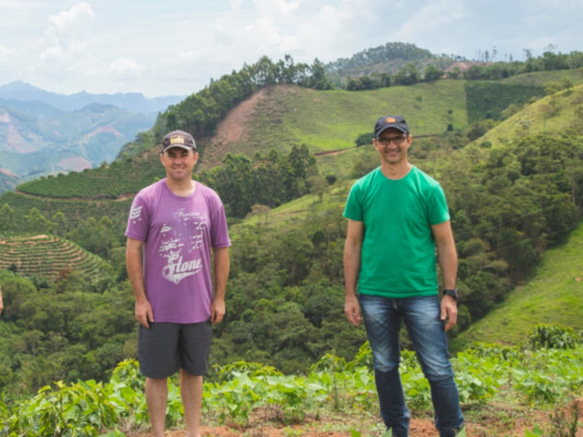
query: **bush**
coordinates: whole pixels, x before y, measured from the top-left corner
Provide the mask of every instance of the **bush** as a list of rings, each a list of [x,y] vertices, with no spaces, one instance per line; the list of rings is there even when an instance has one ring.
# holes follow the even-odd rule
[[[530,343],[535,350],[542,349],[571,349],[581,343],[582,337],[581,333],[576,334],[572,328],[564,328],[548,324],[538,324],[529,337]]]
[[[375,133],[372,132],[368,133],[364,133],[359,135],[355,141],[356,148],[365,145],[371,145],[373,142],[374,134]]]

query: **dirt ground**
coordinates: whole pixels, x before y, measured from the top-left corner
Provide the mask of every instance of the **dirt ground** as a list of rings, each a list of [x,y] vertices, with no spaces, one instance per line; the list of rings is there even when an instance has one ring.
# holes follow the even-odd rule
[[[316,423],[318,422],[307,422],[309,423],[288,426],[266,425],[261,425],[250,428],[239,427],[235,425],[214,427],[202,427],[201,437],[287,437],[292,436],[315,437],[351,437],[352,435],[347,425],[347,431],[337,431],[325,430],[326,428],[337,427],[339,424],[332,424],[328,422]],[[410,436],[415,437],[436,436],[437,432],[431,420],[417,420],[413,419],[411,423],[410,430]],[[166,437],[186,437],[186,432],[183,430],[172,430],[166,432]],[[381,436],[384,431],[380,430],[370,434],[363,432],[363,437]],[[145,434],[135,434],[130,437],[152,437],[152,434],[147,433]]]
[[[302,423],[291,425],[282,424],[282,411],[276,406],[260,407],[250,415],[246,425],[231,423],[221,426],[202,426],[201,437],[288,437],[292,436],[315,437],[352,437],[351,429],[361,431],[363,437],[380,437],[384,432],[380,417],[370,413],[357,413],[352,411],[347,414],[315,415],[307,414]],[[576,437],[583,437],[583,397],[578,397],[563,407],[543,411],[529,408],[522,405],[503,403],[493,403],[480,407],[463,407],[466,424],[466,436],[471,437],[524,437],[527,430],[532,431],[536,427],[544,431],[544,436],[558,435],[571,436],[567,426],[575,420],[578,424]],[[439,435],[428,412],[426,417],[413,417],[410,424],[410,437],[435,437]],[[186,431],[177,428],[166,431],[166,437],[186,437]],[[140,432],[126,432],[127,437],[153,437],[147,430]],[[211,423],[214,418],[202,416],[203,425]],[[556,429],[562,425],[563,429]]]
[[[226,426],[202,427],[201,437],[287,437],[292,436],[315,437],[352,437],[350,429],[359,429],[362,433],[362,437],[380,437],[384,431],[379,420],[366,416],[360,421],[354,417],[350,418],[346,417],[328,418],[317,420],[308,418],[301,424],[284,426],[273,422],[261,423],[254,423],[247,427],[231,424]],[[526,430],[531,431],[536,426],[545,431],[545,435],[560,435],[553,433],[549,433],[553,426],[551,422],[551,415],[554,411],[519,411],[500,405],[492,405],[480,414],[469,414],[465,411],[466,419],[466,436],[471,437],[524,437]],[[425,418],[417,419],[413,418],[410,425],[410,437],[438,437],[432,418]],[[579,399],[579,425],[576,437],[583,437],[583,400]],[[167,431],[166,437],[187,437],[184,430],[175,429]],[[565,421],[570,421],[572,409],[564,408]],[[131,437],[153,437],[150,433],[127,434]]]

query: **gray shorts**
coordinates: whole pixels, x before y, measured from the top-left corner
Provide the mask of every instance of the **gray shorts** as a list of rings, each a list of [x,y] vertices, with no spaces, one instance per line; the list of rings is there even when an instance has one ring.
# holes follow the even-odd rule
[[[191,324],[159,323],[151,323],[148,329],[139,324],[138,337],[138,359],[141,373],[147,377],[157,379],[167,378],[182,368],[188,373],[194,376],[204,375],[208,369],[209,354],[212,335],[212,328],[209,320],[201,323]]]

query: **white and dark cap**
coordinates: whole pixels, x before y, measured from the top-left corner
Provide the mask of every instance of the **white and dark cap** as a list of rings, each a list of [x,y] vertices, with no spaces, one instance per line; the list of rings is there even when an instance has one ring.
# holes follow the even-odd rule
[[[191,150],[196,151],[196,144],[194,139],[191,134],[180,130],[176,130],[167,134],[163,137],[162,148],[162,152],[170,148],[178,147],[187,150]]]

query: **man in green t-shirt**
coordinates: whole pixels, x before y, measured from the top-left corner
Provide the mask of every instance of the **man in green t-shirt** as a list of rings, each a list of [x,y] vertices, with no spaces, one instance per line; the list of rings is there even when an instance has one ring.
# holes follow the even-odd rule
[[[380,166],[356,182],[350,191],[344,213],[349,222],[344,252],[344,264],[346,295],[345,312],[349,322],[356,326],[360,325],[362,315],[373,354],[373,365],[382,418],[395,437],[408,437],[410,413],[406,406],[399,372],[400,352],[399,332],[402,319],[405,324],[423,371],[430,384],[435,414],[435,423],[441,437],[454,437],[463,426],[464,421],[459,402],[459,396],[450,361],[446,333],[457,321],[457,255],[445,195],[439,183],[416,167],[409,163],[407,153],[412,141],[407,122],[400,116],[385,116],[376,121],[373,143],[382,160]],[[436,245],[444,284],[444,298],[439,302],[435,254]]]

